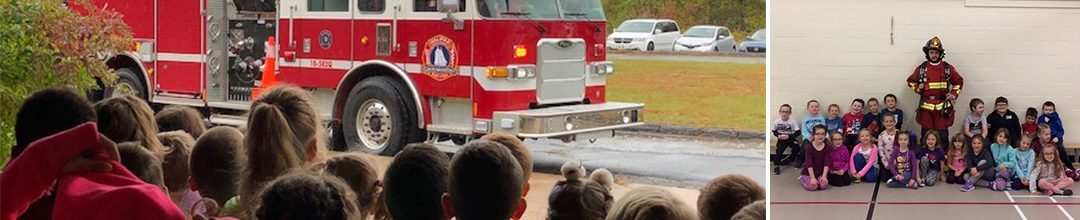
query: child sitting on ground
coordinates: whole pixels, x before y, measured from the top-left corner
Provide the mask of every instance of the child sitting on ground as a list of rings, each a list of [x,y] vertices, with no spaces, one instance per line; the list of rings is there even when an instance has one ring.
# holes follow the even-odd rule
[[[164,150],[159,140],[156,136],[158,130],[153,117],[153,112],[147,103],[139,98],[133,96],[125,95],[103,100],[95,104],[94,108],[98,117],[98,127],[99,131],[111,140],[117,143],[127,142],[132,141],[139,142],[139,145],[145,147],[152,152],[159,160],[163,159]]]
[[[887,183],[888,187],[893,188],[898,188],[903,187],[916,189],[920,186],[921,177],[919,174],[917,161],[912,144],[915,143],[911,141],[912,135],[908,132],[900,132],[897,136],[897,144],[898,148],[894,151],[890,157],[889,169],[893,175],[891,179]]]
[[[795,160],[799,155],[801,148],[799,145],[799,138],[800,133],[798,124],[795,120],[791,120],[790,116],[792,112],[790,105],[784,103],[780,108],[779,113],[781,117],[774,122],[772,133],[777,138],[775,155],[773,159],[773,175],[779,175],[781,171],[781,166],[785,165]],[[789,147],[792,153],[786,156],[783,154]]]
[[[593,172],[588,179],[584,179],[586,171],[579,161],[568,161],[562,165],[560,170],[565,179],[555,183],[548,198],[548,220],[576,219],[589,219],[593,220],[605,218],[613,202],[613,198],[610,193],[609,186],[605,186],[598,180],[609,179],[613,178],[610,172]],[[610,175],[607,177],[600,177],[603,175]]]
[[[804,149],[806,166],[803,168],[802,173],[799,179],[803,187],[809,191],[824,190],[828,187],[828,182],[827,175],[829,172],[829,167],[832,163],[831,158],[831,152],[832,148],[825,143],[826,133],[827,128],[823,125],[819,125],[812,128],[812,142],[807,144]]]
[[[832,150],[830,158],[832,162],[829,166],[830,171],[827,177],[828,183],[833,186],[846,186],[851,184],[854,179],[848,169],[850,165],[850,153],[845,145],[843,147],[843,135],[839,132],[833,131],[830,138]]]
[[[874,182],[878,180],[878,165],[877,167],[878,148],[873,144],[871,135],[868,130],[863,130],[859,132],[859,138],[861,143],[855,146],[854,150],[851,154],[849,171],[852,175],[856,184],[862,181]]]
[[[485,140],[475,140],[464,145],[454,156],[450,163],[448,192],[442,197],[442,205],[447,218],[455,218],[462,220],[485,219],[519,219],[526,207],[519,205],[521,200],[523,180],[520,166],[509,150],[503,145],[496,142]]]
[[[900,132],[899,130],[895,128],[896,121],[894,115],[886,115],[882,117],[882,123],[885,129],[881,133],[872,137],[877,137],[876,141],[878,148],[878,157],[881,163],[881,166],[888,166],[891,162],[892,156],[898,145],[898,136]],[[879,171],[879,176],[883,181],[887,181],[895,175],[889,170],[883,169]]]
[[[701,220],[724,220],[732,218],[738,212],[747,206],[757,201],[764,201],[766,197],[766,190],[759,184],[748,177],[740,174],[729,174],[714,178],[701,188],[697,203],[698,212]]]
[[[1034,167],[1036,160],[1036,156],[1034,152],[1030,147],[1034,138],[1034,134],[1028,133],[1021,136],[1018,149],[1017,147],[1015,153],[1016,168],[1016,175],[1012,182],[1011,187],[1014,190],[1021,190],[1027,188],[1032,184],[1029,178],[1030,174]]]
[[[254,200],[259,202],[253,215],[259,219],[289,219],[293,220],[302,219],[347,220],[362,219],[359,212],[355,194],[343,180],[332,175],[318,174],[302,169],[296,169],[289,173],[282,175],[267,183],[265,189],[261,191]]]
[[[164,179],[164,184],[169,191],[169,194],[172,200],[185,214],[189,214],[196,202],[203,197],[196,192],[190,191],[187,182],[190,177],[189,160],[191,154],[191,150],[195,141],[189,133],[180,130],[159,133],[157,136],[165,148],[165,153],[163,162],[161,166],[163,171]]]
[[[925,148],[921,149],[917,155],[919,162],[919,176],[923,178],[920,179],[920,186],[932,186],[939,180],[944,181],[945,177],[943,170],[944,164],[947,163],[942,161],[946,158],[944,151],[941,148],[938,140],[940,139],[937,132],[928,132],[923,139],[923,145]]]
[[[447,191],[447,178],[450,158],[431,144],[421,143],[416,143],[408,145],[394,157],[393,161],[389,164],[384,174],[384,187],[382,195],[384,200],[385,207],[392,219],[409,220],[444,219],[445,213],[441,205],[441,198]]]
[[[1071,187],[1074,182],[1071,178],[1066,177],[1063,163],[1059,158],[1056,148],[1047,145],[1042,151],[1042,155],[1038,156],[1039,160],[1029,177],[1030,180],[1038,182],[1028,187],[1032,194],[1038,195],[1040,193],[1037,189],[1046,190],[1046,195],[1051,196],[1054,194],[1059,194],[1068,196],[1073,194]]]
[[[325,163],[324,174],[332,175],[342,179],[354,193],[359,210],[359,218],[366,219],[375,209],[376,200],[379,196],[381,188],[374,162],[365,155],[354,153],[342,153],[329,158]]]
[[[986,122],[986,117],[983,115],[985,106],[983,101],[979,98],[975,98],[970,101],[969,105],[971,112],[965,119],[965,125],[963,131],[967,138],[969,143],[975,135],[979,135],[985,137],[989,135],[988,126]]]
[[[212,199],[216,205],[221,206],[220,213],[199,213],[211,216],[238,216],[241,210],[237,203],[225,204],[232,198],[238,195],[238,184],[242,167],[246,160],[242,151],[244,135],[236,128],[225,126],[220,126],[209,129],[200,136],[192,148],[189,163],[190,176],[187,180],[187,186],[193,191],[197,191],[200,196]],[[182,210],[187,214],[193,210]]]
[[[947,152],[946,160],[948,161],[944,171],[945,181],[949,184],[962,184],[964,181],[963,175],[967,173],[966,165],[966,159],[968,152],[967,148],[970,148],[963,133],[956,133],[951,140],[949,146],[950,146]],[[935,137],[937,132],[929,132],[927,136],[928,138],[930,133],[935,133]]]
[[[206,125],[204,124],[202,115],[196,110],[190,107],[181,105],[168,105],[161,109],[154,117],[154,119],[158,126],[159,132],[164,132],[178,130],[182,130],[186,132],[196,139],[200,137],[207,129]]]
[[[654,187],[645,186],[632,189],[628,192],[619,200],[614,205],[606,220],[642,220],[665,219],[692,220],[698,220],[698,216],[687,204],[673,196],[670,192]]]
[[[995,171],[993,168],[997,165],[993,157],[990,152],[984,150],[984,141],[982,135],[976,135],[972,137],[971,144],[972,151],[967,154],[966,159],[966,169],[968,169],[968,173],[964,175],[965,185],[961,187],[961,191],[966,192],[973,190],[976,185],[986,187],[988,187],[991,182],[995,180]]]
[[[991,144],[990,150],[992,155],[997,163],[997,166],[994,167],[996,176],[994,182],[990,186],[990,190],[1001,191],[1009,189],[1012,181],[1013,173],[1017,168],[1015,150],[1010,144],[1009,131],[1005,128],[1000,128],[995,135],[995,143]]]

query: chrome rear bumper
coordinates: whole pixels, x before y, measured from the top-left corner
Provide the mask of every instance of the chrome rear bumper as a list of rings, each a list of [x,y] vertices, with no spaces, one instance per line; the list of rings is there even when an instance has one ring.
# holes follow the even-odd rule
[[[628,103],[609,102],[598,104],[584,104],[515,111],[493,112],[492,129],[493,133],[507,133],[526,138],[539,138],[562,137],[578,134],[617,129],[635,126],[644,125],[644,103]]]

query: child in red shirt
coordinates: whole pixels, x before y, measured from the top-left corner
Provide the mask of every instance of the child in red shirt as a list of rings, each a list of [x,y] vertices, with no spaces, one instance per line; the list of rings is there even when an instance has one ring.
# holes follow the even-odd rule
[[[1037,125],[1036,120],[1038,113],[1038,112],[1035,108],[1031,107],[1029,107],[1026,111],[1026,118],[1025,123],[1022,124],[1022,133],[1025,134],[1035,134],[1036,131],[1038,126]]]

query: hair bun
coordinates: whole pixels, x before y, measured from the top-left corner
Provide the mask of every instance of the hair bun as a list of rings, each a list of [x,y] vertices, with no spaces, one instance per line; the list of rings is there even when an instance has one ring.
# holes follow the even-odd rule
[[[586,172],[585,168],[584,168],[580,162],[576,161],[568,161],[562,165],[560,170],[562,175],[568,180],[578,180],[584,177]]]
[[[590,176],[589,179],[593,181],[597,182],[605,188],[610,191],[613,187],[615,183],[614,182],[614,178],[612,173],[608,170],[604,168],[600,168],[593,171]]]

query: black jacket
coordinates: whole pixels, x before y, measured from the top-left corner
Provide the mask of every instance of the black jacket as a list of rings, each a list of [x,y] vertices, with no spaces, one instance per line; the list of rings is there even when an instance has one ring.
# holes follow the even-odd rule
[[[1021,133],[1021,127],[1018,116],[1012,110],[1007,110],[1003,117],[996,110],[987,115],[987,121],[989,134],[984,134],[987,138],[987,140],[996,140],[996,134],[998,129],[1004,128],[1009,131],[1010,142],[1011,146],[1018,146]]]

